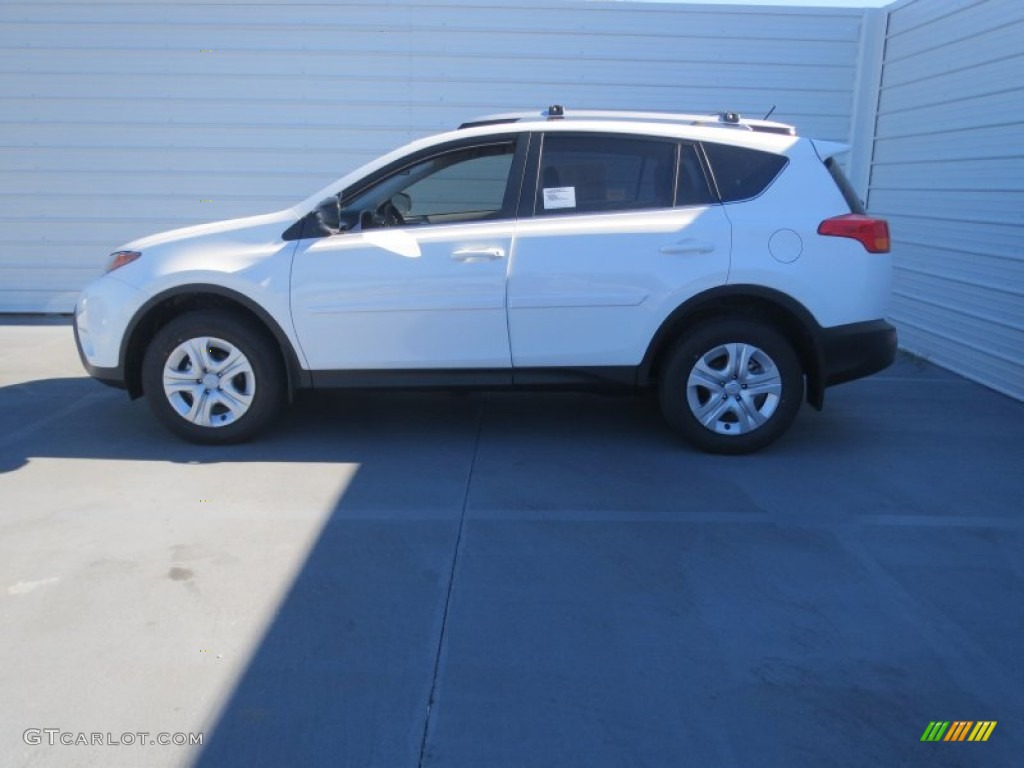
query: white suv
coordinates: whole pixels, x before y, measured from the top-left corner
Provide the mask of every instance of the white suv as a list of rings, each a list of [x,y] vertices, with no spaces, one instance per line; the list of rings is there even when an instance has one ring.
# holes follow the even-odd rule
[[[763,447],[788,429],[803,399],[820,410],[825,387],[879,371],[895,359],[896,330],[883,320],[890,289],[889,234],[885,221],[867,216],[832,158],[844,145],[798,138],[791,126],[724,113],[716,116],[568,110],[555,106],[538,113],[489,116],[396,150],[343,177],[301,203],[278,213],[187,228],[134,241],[113,254],[107,274],[85,289],[75,311],[75,334],[82,361],[91,376],[147,398],[159,421],[184,438],[205,443],[240,442],[265,428],[298,388],[465,387],[577,387],[656,388],[667,421],[700,450],[739,454]]]

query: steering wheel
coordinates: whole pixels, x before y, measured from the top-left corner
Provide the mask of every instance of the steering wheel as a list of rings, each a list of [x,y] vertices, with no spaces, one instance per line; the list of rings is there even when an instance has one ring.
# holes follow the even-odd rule
[[[404,218],[391,200],[388,200],[379,207],[378,214],[382,222],[385,227],[401,226],[405,224]]]

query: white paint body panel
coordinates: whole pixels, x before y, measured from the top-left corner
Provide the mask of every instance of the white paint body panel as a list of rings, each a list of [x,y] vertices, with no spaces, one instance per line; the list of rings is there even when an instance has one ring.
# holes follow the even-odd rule
[[[88,286],[80,295],[75,309],[80,345],[84,356],[90,364],[100,367],[112,368],[118,365],[122,338],[133,316],[145,302],[146,294],[111,275],[106,275]]]
[[[513,363],[517,366],[614,366],[639,364],[655,331],[671,311],[689,296],[725,283],[729,270],[730,228],[721,206],[712,206],[612,214],[569,215],[525,220],[518,225],[508,284],[509,324]]]
[[[888,308],[891,274],[891,255],[867,253],[859,242],[848,238],[824,237],[817,234],[818,225],[825,219],[848,213],[849,209],[838,188],[832,184],[810,141],[794,143],[786,152],[792,161],[762,195],[753,200],[727,204],[723,207],[733,226],[733,256],[729,282],[734,285],[751,284],[775,289],[792,297],[809,310],[821,326],[827,327],[885,317]],[[782,228],[793,231],[799,236],[803,247],[799,257],[789,262],[781,262],[770,253],[770,237]]]
[[[371,230],[300,242],[294,258],[292,309],[296,332],[312,369],[475,368],[510,367],[510,358],[505,306],[506,265],[512,242],[513,221]],[[488,251],[503,254],[492,259],[465,255],[465,251]]]
[[[289,277],[295,242],[282,242],[280,234],[296,220],[290,210],[277,213],[220,222],[161,233],[133,241],[117,249],[142,251],[142,257],[89,285],[80,295],[76,310],[80,334],[89,335],[92,355],[83,343],[83,350],[91,364],[109,368],[118,364],[122,337],[133,316],[152,298],[180,286],[208,284],[230,289],[248,298],[266,310],[277,322],[298,352],[297,340],[289,319]]]

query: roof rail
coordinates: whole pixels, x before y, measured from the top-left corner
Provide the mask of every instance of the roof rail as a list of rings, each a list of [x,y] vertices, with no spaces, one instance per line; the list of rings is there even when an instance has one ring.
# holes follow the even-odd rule
[[[522,112],[487,115],[462,123],[459,129],[518,122],[538,122],[552,120],[611,120],[676,123],[706,127],[714,127],[772,133],[796,136],[795,126],[779,122],[743,118],[736,112],[723,112],[716,114],[697,114],[656,111],[602,110],[569,110],[558,104],[537,112]]]

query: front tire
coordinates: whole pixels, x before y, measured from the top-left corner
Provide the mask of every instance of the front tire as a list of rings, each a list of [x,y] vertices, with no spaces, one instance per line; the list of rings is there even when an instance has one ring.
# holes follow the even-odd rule
[[[143,391],[155,416],[170,431],[189,441],[204,444],[230,444],[247,440],[266,428],[282,409],[285,392],[284,376],[279,356],[267,335],[235,314],[221,310],[198,310],[175,318],[157,332],[146,351],[142,366]]]
[[[700,326],[680,341],[670,352],[659,383],[659,398],[665,420],[701,451],[719,454],[741,454],[756,451],[775,441],[790,427],[800,407],[804,392],[803,372],[797,355],[788,340],[772,328],[749,320],[734,319],[718,321]]]

